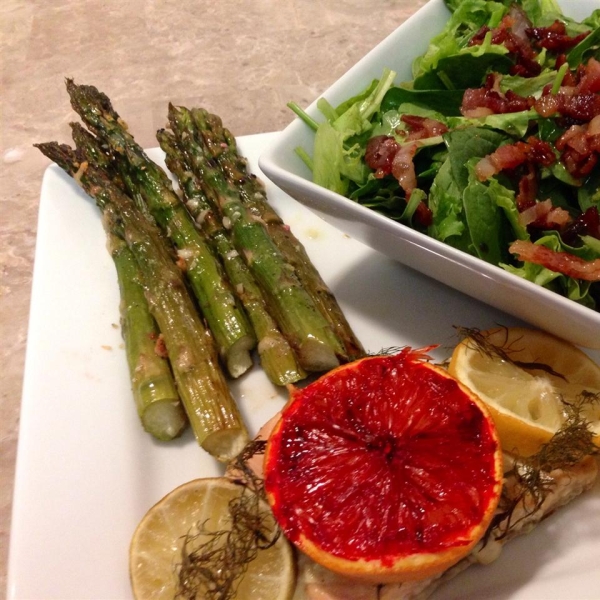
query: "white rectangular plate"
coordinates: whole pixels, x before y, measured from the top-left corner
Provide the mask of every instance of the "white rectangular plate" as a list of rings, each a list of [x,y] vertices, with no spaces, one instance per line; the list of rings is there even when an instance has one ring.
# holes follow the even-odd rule
[[[171,444],[155,442],[141,430],[130,393],[126,362],[119,329],[118,290],[113,264],[105,248],[105,237],[95,205],[54,165],[46,171],[42,188],[21,420],[10,553],[8,596],[9,600],[117,600],[131,598],[128,576],[128,546],[135,527],[148,508],[176,486],[194,478],[220,474],[223,468],[197,446],[189,433]],[[520,323],[513,318],[399,264],[344,235],[269,183],[270,201],[299,238],[339,300],[360,339],[369,351],[399,345],[423,346],[440,343],[439,357],[445,357],[457,340],[453,326],[488,328],[497,324],[512,325]],[[494,566],[473,568],[435,594],[438,599],[597,598],[600,582],[597,558],[600,553],[600,487],[542,524],[528,537],[511,543]],[[271,386],[258,367],[232,386],[252,433],[284,404],[285,393]],[[240,146],[255,173],[260,152],[274,143],[278,134],[265,134],[240,138]],[[161,152],[153,150],[150,157],[162,162]],[[600,362],[600,351],[589,354]]]
[[[600,313],[577,303],[493,265],[436,240],[312,182],[312,174],[294,151],[300,146],[312,155],[315,134],[299,119],[295,119],[283,132],[277,142],[260,157],[260,164],[266,175],[285,191],[346,233],[384,254],[461,291],[556,335],[591,348],[600,348]],[[364,57],[321,95],[335,106],[362,91],[388,67],[398,73],[396,82],[411,80],[412,60],[426,51],[431,37],[441,31],[450,14],[442,0],[431,0]],[[598,7],[598,0],[557,0],[567,14],[577,19],[583,19]],[[324,120],[314,101],[306,111],[318,122]]]

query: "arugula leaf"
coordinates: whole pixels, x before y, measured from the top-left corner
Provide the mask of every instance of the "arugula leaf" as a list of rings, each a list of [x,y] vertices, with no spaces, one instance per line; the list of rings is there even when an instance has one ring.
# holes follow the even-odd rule
[[[506,218],[512,229],[514,239],[526,240],[530,237],[525,226],[522,225],[519,219],[519,212],[517,208],[514,191],[504,186],[492,177],[488,182],[488,189],[490,194],[494,199],[498,207],[502,209]]]
[[[587,62],[591,56],[600,61],[600,24],[591,33],[567,53],[567,62],[571,68],[576,68],[579,64]],[[600,8],[598,14],[600,19]]]
[[[501,3],[487,0],[469,0],[454,3],[452,14],[442,31],[431,39],[427,51],[413,62],[413,75],[415,79],[424,73],[437,67],[438,61],[445,57],[451,56],[466,48],[469,40],[482,26],[486,25],[490,27],[496,26],[509,9]]]
[[[584,211],[593,206],[596,206],[600,211],[600,170],[596,169],[578,190],[578,203],[581,210]]]
[[[391,110],[397,110],[402,104],[409,103],[438,112],[442,115],[449,116],[460,115],[460,108],[465,90],[448,90],[410,89],[402,87],[392,87],[383,98],[380,109],[384,112]]]
[[[538,134],[541,140],[551,142],[555,142],[565,131],[565,127],[560,125],[555,119],[547,118],[538,118]]]
[[[446,6],[451,12],[455,11],[460,4],[463,0],[444,0],[444,2]]]
[[[396,74],[395,72],[389,69],[385,69],[382,77],[366,96],[362,95],[357,96],[353,102],[346,102],[336,109],[335,114],[339,115],[334,121],[330,121],[333,127],[344,134],[345,138],[361,133],[371,127],[370,118],[380,109],[381,103],[386,93],[393,84]]]
[[[337,116],[341,115],[353,105],[363,101],[367,99],[375,90],[380,83],[380,79],[374,79],[369,86],[366,87],[363,91],[356,95],[346,100],[337,106],[336,110]]]
[[[573,214],[578,213],[573,187],[552,176],[551,173],[547,176],[542,178],[539,183],[539,187],[537,197],[541,199],[550,199],[553,206],[560,207]]]
[[[600,8],[593,10],[592,15],[590,15],[582,21],[582,25],[587,26],[593,29],[600,27]]]
[[[480,87],[484,82],[487,74],[492,71],[503,73],[508,73],[513,64],[512,60],[506,56],[507,49],[503,46],[493,46],[498,50],[477,56],[466,52],[472,48],[465,49],[462,53],[440,58],[436,66],[418,76],[413,83],[415,90],[444,90],[448,89],[459,90]]]
[[[321,98],[317,100],[317,107],[324,116],[327,121],[332,122],[338,118],[340,114],[325,98]]]
[[[399,220],[407,225],[411,225],[413,216],[419,204],[427,199],[427,195],[422,189],[416,188],[410,193],[410,198],[403,213],[399,216]]]
[[[480,127],[471,127],[464,129],[459,129],[448,132],[443,137],[449,152],[452,173],[461,191],[467,186],[469,177],[467,164],[470,159],[475,158],[482,158],[496,150],[503,142],[510,141],[508,137],[498,132],[488,129]]]
[[[444,124],[447,120],[445,116],[433,110],[425,108],[415,104],[409,103],[404,103],[399,106],[397,110],[392,110],[388,111],[381,116],[381,123],[374,126],[373,131],[373,136],[382,134],[389,135],[393,135],[399,130],[405,130],[406,126],[401,117],[404,115],[418,116],[437,120]],[[426,140],[421,141],[426,142]]]
[[[390,177],[382,179],[377,179],[371,174],[368,178],[366,183],[355,190],[349,197],[363,206],[370,208],[394,220],[412,226],[412,218],[420,202],[426,200],[427,196],[425,192],[418,188],[414,189],[407,203],[405,196],[399,194],[399,187],[397,181]]]
[[[536,76],[527,78],[519,76],[504,75],[500,82],[500,90],[505,93],[510,90],[521,96],[532,96],[539,97],[545,86],[553,83],[556,77],[556,70],[546,69]]]
[[[590,236],[580,236],[584,246],[589,250],[591,259],[596,258],[600,258],[600,240],[594,237]]]

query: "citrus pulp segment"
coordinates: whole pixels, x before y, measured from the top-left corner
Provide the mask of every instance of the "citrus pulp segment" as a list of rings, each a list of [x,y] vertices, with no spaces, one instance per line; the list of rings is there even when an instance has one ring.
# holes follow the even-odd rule
[[[582,351],[571,344],[542,331],[518,327],[476,332],[466,338],[454,349],[448,371],[486,402],[496,424],[503,450],[526,456],[536,453],[565,422],[564,402],[577,403],[584,393],[595,400],[585,404],[582,412],[595,434],[595,442],[600,444],[600,367]]]
[[[405,349],[396,355],[369,357],[335,369],[304,389],[296,390],[269,439],[265,459],[265,486],[271,507],[287,537],[316,562],[338,573],[380,583],[424,578],[443,571],[466,555],[487,529],[498,501],[502,483],[501,452],[493,423],[483,403],[444,370],[427,362],[424,352]]]
[[[173,600],[177,591],[177,570],[182,561],[182,550],[185,535],[198,533],[198,524],[204,524],[207,531],[222,531],[232,526],[228,508],[230,501],[240,496],[242,487],[225,478],[205,478],[191,481],[173,490],[148,511],[138,526],[132,540],[130,548],[130,576],[134,596],[139,600]],[[295,583],[295,570],[293,552],[284,537],[280,536],[275,544],[267,549],[259,550],[257,556],[248,566],[234,598],[260,600],[289,600],[293,594]],[[270,516],[269,507],[262,501],[260,509]],[[200,543],[206,540],[205,535],[194,541]],[[201,591],[197,597],[207,597]]]

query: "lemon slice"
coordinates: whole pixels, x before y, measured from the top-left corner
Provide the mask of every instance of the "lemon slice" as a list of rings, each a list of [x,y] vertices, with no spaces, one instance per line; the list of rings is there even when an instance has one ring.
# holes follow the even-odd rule
[[[541,331],[516,327],[491,329],[465,339],[454,350],[449,367],[450,373],[476,393],[488,406],[497,427],[500,440],[504,450],[526,456],[536,453],[542,444],[547,442],[565,421],[564,402],[574,403],[584,391],[600,399],[600,366],[582,351],[567,342]],[[596,401],[585,405],[583,416],[589,421],[594,432],[596,444],[600,441],[600,402]]]
[[[194,480],[182,485],[168,494],[148,511],[136,529],[130,548],[130,578],[135,598],[139,600],[173,600],[178,589],[177,574],[182,555],[184,536],[197,533],[198,524],[204,524],[206,531],[219,531],[229,528],[230,522],[228,507],[230,500],[240,496],[242,488],[224,477]],[[287,600],[292,597],[295,585],[295,569],[294,558],[290,545],[281,535],[277,542],[269,548],[258,551],[257,557],[250,562],[234,598],[242,600]],[[267,504],[263,502],[260,507],[272,518]],[[202,536],[193,543],[205,541],[206,537]]]

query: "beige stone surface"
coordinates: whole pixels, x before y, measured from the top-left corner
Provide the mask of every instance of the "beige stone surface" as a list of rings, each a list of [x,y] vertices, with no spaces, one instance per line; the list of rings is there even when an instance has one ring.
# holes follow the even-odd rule
[[[48,162],[31,144],[54,139],[67,141],[72,114],[63,83],[65,77],[95,85],[108,94],[142,146],[157,146],[153,132],[164,124],[168,101],[194,106],[202,105],[219,114],[234,133],[240,135],[279,130],[292,119],[286,104],[290,99],[306,106],[370,49],[426,2],[423,0],[222,0],[214,3],[207,0],[128,0],[100,2],[88,0],[4,0],[0,7],[1,112],[0,165],[0,374],[0,598],[4,597],[19,416],[41,180]]]

